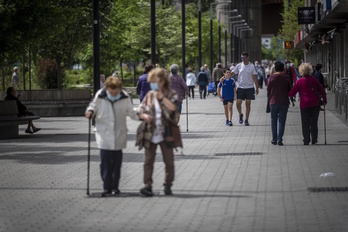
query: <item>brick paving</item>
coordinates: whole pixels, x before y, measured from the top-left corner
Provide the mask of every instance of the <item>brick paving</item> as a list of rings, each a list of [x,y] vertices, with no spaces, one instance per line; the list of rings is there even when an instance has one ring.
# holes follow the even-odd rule
[[[157,156],[153,175],[155,196],[151,198],[142,197],[138,192],[142,186],[144,153],[134,146],[135,140],[135,132],[139,122],[129,120],[128,148],[124,150],[124,159],[120,186],[121,196],[110,198],[90,198],[86,196],[87,133],[87,121],[82,117],[43,118],[35,123],[43,130],[33,135],[24,134],[25,126],[20,127],[20,135],[18,139],[0,140],[0,231],[8,232],[27,231],[217,231],[348,231],[348,192],[308,192],[307,187],[348,187],[348,126],[332,111],[326,111],[328,145],[324,145],[323,112],[319,119],[319,144],[314,146],[303,146],[299,110],[298,106],[289,108],[283,147],[271,145],[270,115],[265,113],[266,99],[266,92],[264,88],[252,105],[249,128],[239,124],[235,106],[233,117],[234,127],[226,127],[222,104],[211,94],[206,100],[195,99],[189,101],[189,132],[186,131],[186,102],[184,101],[183,114],[180,122],[184,145],[183,156],[175,156],[175,179],[173,188],[174,196],[164,196],[162,186],[164,175],[164,167],[160,152]],[[102,192],[102,183],[99,173],[99,154],[92,134],[91,167],[91,192]],[[326,172],[334,172],[336,176],[324,178],[318,176]],[[329,93],[329,98],[332,102],[333,94]]]

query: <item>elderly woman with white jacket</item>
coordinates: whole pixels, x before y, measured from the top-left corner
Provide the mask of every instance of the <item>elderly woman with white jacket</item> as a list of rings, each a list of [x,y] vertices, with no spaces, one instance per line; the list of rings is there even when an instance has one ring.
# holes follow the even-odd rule
[[[87,108],[85,115],[88,119],[95,118],[95,132],[97,145],[100,150],[100,154],[101,162],[100,166],[101,170],[101,176],[104,183],[104,191],[102,196],[117,195],[120,193],[119,186],[119,182],[121,170],[122,158],[122,149],[126,148],[127,140],[127,132],[126,115],[136,120],[139,120],[137,113],[134,109],[129,95],[122,89],[122,81],[117,77],[108,77],[105,83],[105,86],[96,93],[94,98]]]

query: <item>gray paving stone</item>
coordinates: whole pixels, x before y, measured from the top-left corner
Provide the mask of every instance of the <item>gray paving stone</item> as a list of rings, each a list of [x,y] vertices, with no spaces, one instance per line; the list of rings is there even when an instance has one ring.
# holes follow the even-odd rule
[[[175,155],[175,179],[173,187],[174,196],[163,196],[164,163],[158,149],[153,177],[156,196],[149,198],[142,197],[138,191],[142,187],[144,154],[135,147],[135,132],[139,122],[128,120],[129,133],[127,147],[124,151],[124,158],[120,188],[122,192],[120,197],[106,198],[90,198],[86,197],[87,129],[88,123],[83,117],[42,118],[36,124],[43,129],[38,134],[30,135],[24,134],[25,126],[20,126],[20,135],[18,139],[0,140],[0,232],[35,231],[214,231],[348,231],[348,192],[329,192],[311,193],[307,191],[307,187],[347,187],[348,172],[347,168],[348,129],[347,124],[340,121],[334,112],[327,111],[327,141],[328,145],[324,145],[323,114],[319,116],[319,146],[303,146],[299,110],[298,105],[289,109],[283,147],[271,145],[270,115],[265,113],[266,99],[266,90],[262,90],[253,103],[250,119],[251,127],[238,124],[238,114],[235,106],[233,116],[234,127],[226,127],[222,105],[216,97],[210,96],[205,100],[196,99],[189,101],[189,132],[186,131],[186,106],[185,101],[180,124],[184,145],[183,156]],[[91,152],[91,175],[90,184],[92,192],[102,191],[102,184],[99,171],[99,153],[92,135]],[[324,178],[318,177],[324,172],[335,172],[335,177]],[[332,102],[333,94],[329,93],[329,102]]]

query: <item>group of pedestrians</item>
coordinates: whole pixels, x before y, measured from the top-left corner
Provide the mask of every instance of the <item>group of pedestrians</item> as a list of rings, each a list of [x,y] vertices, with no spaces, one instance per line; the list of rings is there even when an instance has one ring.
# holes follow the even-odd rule
[[[309,143],[316,144],[318,141],[318,120],[320,108],[320,102],[325,105],[327,102],[325,90],[321,83],[312,76],[311,75],[313,71],[312,66],[308,63],[302,63],[299,68],[299,72],[302,77],[297,80],[293,86],[293,79],[284,71],[284,63],[277,61],[274,65],[275,73],[271,75],[267,88],[269,101],[270,99],[271,119],[272,139],[271,143],[275,145],[283,145],[283,138],[289,104],[289,97],[294,97],[298,92],[300,95],[300,106],[303,141],[304,145],[309,145]]]
[[[108,196],[120,194],[119,185],[123,155],[122,150],[126,148],[127,140],[127,130],[126,117],[128,116],[135,120],[142,120],[142,122],[137,130],[137,135],[136,144],[140,149],[145,148],[144,176],[143,180],[145,186],[139,191],[145,196],[153,196],[152,187],[153,182],[152,177],[157,146],[161,147],[165,169],[164,192],[167,196],[172,194],[171,186],[174,179],[174,158],[173,149],[179,146],[175,141],[178,137],[173,128],[179,123],[181,107],[185,92],[188,93],[188,88],[182,77],[178,75],[179,69],[178,65],[174,64],[170,67],[170,76],[166,70],[161,68],[155,68],[151,65],[145,66],[144,73],[139,79],[138,87],[141,99],[140,105],[137,109],[133,109],[132,101],[127,92],[123,90],[122,81],[117,77],[111,76],[106,79],[103,87],[95,95],[93,100],[86,109],[85,115],[89,120],[93,119],[95,123],[95,133],[97,145],[100,150],[100,157],[101,161],[100,168],[104,191],[101,196]]]

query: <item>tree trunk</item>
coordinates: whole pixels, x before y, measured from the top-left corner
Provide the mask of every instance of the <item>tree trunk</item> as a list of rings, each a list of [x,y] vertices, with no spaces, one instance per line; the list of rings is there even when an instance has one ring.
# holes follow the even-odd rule
[[[3,65],[1,69],[2,71],[2,83],[3,91],[5,91],[5,74]]]
[[[29,81],[29,91],[31,91],[31,51],[29,48],[28,59],[28,67]]]
[[[120,73],[123,84],[125,84],[124,81],[123,75],[123,71],[122,58],[120,60],[120,69],[121,73]]]
[[[136,84],[136,63],[134,60],[133,66],[134,70],[133,81],[133,85],[135,88]]]
[[[22,55],[22,67],[23,81],[23,90],[25,90],[25,49]]]
[[[58,90],[61,90],[62,88],[62,71],[61,64],[61,60],[60,58],[56,58],[57,72],[57,84]]]

